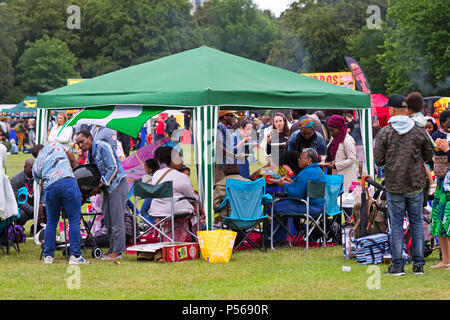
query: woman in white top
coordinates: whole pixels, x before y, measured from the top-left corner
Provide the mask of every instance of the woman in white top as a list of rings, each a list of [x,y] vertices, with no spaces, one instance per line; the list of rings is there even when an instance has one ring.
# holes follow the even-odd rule
[[[177,150],[169,147],[160,147],[159,150],[155,151],[155,158],[161,165],[166,163],[167,167],[158,170],[153,174],[152,181],[152,185],[158,185],[167,181],[172,181],[173,185],[173,196],[175,201],[180,198],[187,197],[198,199],[197,195],[195,194],[189,177],[185,174],[179,171],[183,166],[183,159]],[[170,216],[171,210],[171,202],[166,199],[153,198],[149,212],[150,216],[161,217]],[[187,200],[183,200],[174,203],[174,213],[194,213],[194,206]],[[186,231],[181,228],[175,228],[175,232],[174,241],[185,241],[188,234]],[[183,224],[187,229],[187,225],[189,217],[185,218],[176,218],[179,223]],[[171,226],[170,220],[166,225],[166,230],[170,230]],[[171,236],[170,231],[168,236]]]
[[[59,112],[57,116],[57,121],[56,125],[53,126],[48,137],[48,142],[50,143],[55,142],[59,143],[68,148],[72,148],[73,144],[73,140],[72,138],[73,134],[73,130],[71,126],[66,127],[59,133],[61,129],[68,120],[67,114],[63,112]]]
[[[353,138],[348,133],[345,118],[339,115],[332,115],[327,122],[330,135],[332,139],[328,145],[327,156],[326,160],[328,169],[332,170],[332,175],[344,175],[344,193],[348,193],[353,181],[358,181],[356,162],[356,144]]]

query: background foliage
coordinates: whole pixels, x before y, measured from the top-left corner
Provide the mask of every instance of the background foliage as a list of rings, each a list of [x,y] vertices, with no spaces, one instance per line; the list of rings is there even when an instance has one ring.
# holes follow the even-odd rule
[[[352,56],[359,61],[368,79],[373,92],[386,94],[399,93],[405,95],[414,90],[422,91],[423,95],[450,95],[450,30],[448,23],[450,8],[447,1],[419,0],[296,0],[277,18],[269,11],[261,11],[252,0],[210,0],[193,14],[188,0],[77,0],[81,12],[81,29],[69,30],[66,24],[69,15],[66,11],[73,1],[69,0],[4,0],[0,8],[0,103],[17,103],[27,95],[32,95],[62,86],[67,78],[76,77],[88,78],[204,45],[297,72],[321,72],[348,71],[343,56]],[[381,9],[381,29],[368,29],[366,22],[371,13],[366,11],[369,5],[378,5]]]

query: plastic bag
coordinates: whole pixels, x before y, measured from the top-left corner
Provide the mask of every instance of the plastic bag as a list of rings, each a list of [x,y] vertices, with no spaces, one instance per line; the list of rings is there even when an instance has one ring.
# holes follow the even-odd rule
[[[210,263],[223,262],[227,263],[230,259],[232,254],[234,243],[238,232],[227,230],[216,229],[216,230],[205,231],[201,231],[197,232],[199,244],[201,251],[202,256],[204,260]]]
[[[361,201],[361,196],[362,190],[361,186],[358,186],[354,188],[352,192],[354,198],[354,202],[356,203]],[[375,192],[375,190],[373,186],[369,186],[366,193],[368,194],[370,198],[373,198],[373,196]]]

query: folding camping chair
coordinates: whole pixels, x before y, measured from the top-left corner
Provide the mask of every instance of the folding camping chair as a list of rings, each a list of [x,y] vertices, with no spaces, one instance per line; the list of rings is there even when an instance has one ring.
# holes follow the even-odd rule
[[[237,232],[244,238],[234,247],[233,252],[246,241],[253,247],[263,251],[264,240],[259,247],[249,236],[261,222],[269,217],[263,214],[262,205],[272,201],[272,196],[265,193],[266,183],[264,177],[253,181],[244,181],[233,179],[227,179],[226,184],[226,196],[217,211],[222,210],[226,205],[230,205],[230,216],[224,219],[223,224],[229,229]]]
[[[326,178],[325,201],[325,211],[326,215],[325,218],[327,222],[331,216],[330,226],[337,222],[340,227],[347,221],[351,219],[346,212],[342,208],[342,196],[344,192],[344,175],[327,175]],[[326,232],[328,240],[332,236],[334,241],[339,244],[341,243],[341,238],[340,229],[338,235],[331,235],[331,231],[330,227]],[[340,199],[338,204],[337,198]],[[328,224],[326,222],[325,226]]]
[[[192,232],[192,230],[186,229],[184,225],[175,220],[175,218],[180,218],[192,216],[192,212],[178,213],[174,213],[174,204],[179,201],[186,200],[197,203],[197,209],[195,213],[197,218],[197,231],[200,230],[199,204],[197,199],[189,197],[183,197],[175,200],[173,194],[173,185],[172,181],[167,181],[157,185],[146,184],[140,181],[134,181],[133,185],[134,205],[134,244],[136,245],[137,240],[150,231],[155,230],[159,233],[161,241],[166,237],[170,242],[174,242],[174,238],[175,224],[186,231],[196,239],[198,239],[197,235]],[[136,204],[139,199],[152,198],[166,198],[171,204],[171,211],[169,216],[162,217],[158,216],[153,217],[162,219],[158,222],[153,223],[149,220],[149,216],[141,212],[137,214]],[[138,236],[136,230],[137,222],[137,216],[149,227]],[[172,238],[162,230],[162,224],[171,219],[171,224]]]
[[[289,245],[292,246],[291,238],[295,237],[291,232],[291,226],[289,221],[289,228],[282,222],[286,218],[300,218],[305,219],[306,229],[298,235],[303,236],[306,241],[306,251],[308,251],[309,245],[309,238],[313,230],[317,228],[324,239],[323,246],[325,246],[326,239],[325,224],[326,222],[324,218],[325,214],[324,208],[320,208],[318,214],[319,214],[315,219],[311,214],[310,199],[325,198],[325,194],[326,182],[321,182],[307,181],[307,200],[295,197],[279,197],[274,200],[271,210],[271,220],[272,218],[270,238],[271,248],[274,251],[273,240],[275,233],[280,227],[287,231],[289,240]],[[304,203],[306,206],[306,212],[274,212],[274,204],[287,200],[294,201],[300,203]],[[274,230],[274,219],[278,220],[278,225]],[[321,221],[323,221],[323,227],[320,226]],[[314,225],[310,229],[310,222]]]

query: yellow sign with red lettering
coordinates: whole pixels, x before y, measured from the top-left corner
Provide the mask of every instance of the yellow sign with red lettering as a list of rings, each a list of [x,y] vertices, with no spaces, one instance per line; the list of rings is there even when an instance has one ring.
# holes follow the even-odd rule
[[[355,90],[355,82],[353,76],[351,72],[332,72],[328,73],[302,73],[302,76],[303,75],[340,86],[346,87]]]

